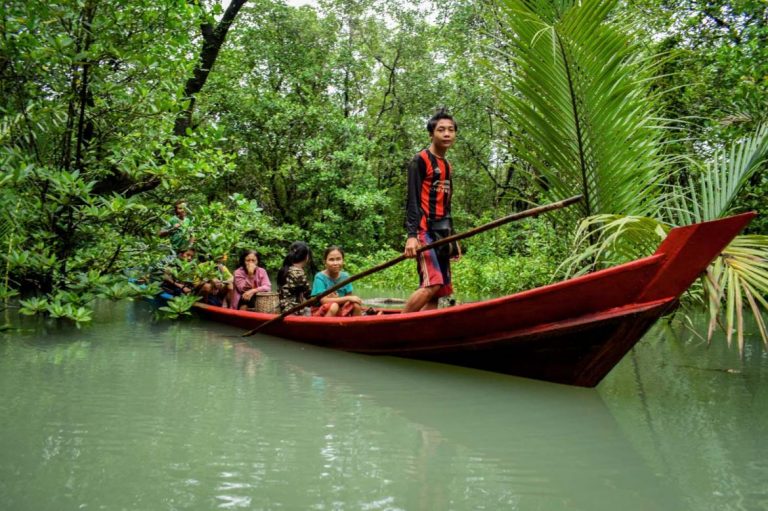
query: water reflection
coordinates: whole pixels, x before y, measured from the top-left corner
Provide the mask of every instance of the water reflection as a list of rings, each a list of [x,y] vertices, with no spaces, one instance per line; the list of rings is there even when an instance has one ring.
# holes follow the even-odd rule
[[[597,392],[428,363],[334,352],[262,336],[244,340],[233,329],[202,322],[153,322],[142,306],[111,307],[93,328],[75,329],[52,325],[29,325],[29,331],[0,337],[0,502],[0,509],[67,509],[80,508],[135,509],[398,509],[411,510],[476,509],[609,510],[764,509],[767,454],[760,439],[765,432],[765,374],[741,366],[742,373],[701,370],[714,367],[696,360],[683,378],[699,379],[697,383],[666,378],[658,365],[680,372],[670,356],[638,351]],[[722,397],[754,411],[742,415],[725,405]]]
[[[764,482],[768,480],[768,445],[763,440],[768,432],[768,391],[766,384],[768,356],[755,339],[750,339],[743,359],[720,338],[715,338],[710,346],[695,338],[672,335],[672,331],[659,328],[652,332],[610,376],[601,388],[602,395],[627,437],[653,468],[675,484],[686,497],[687,508],[699,510],[768,510],[768,490]]]
[[[371,477],[383,479],[384,484],[398,484],[397,478],[385,477],[393,467],[415,487],[409,493],[409,509],[479,508],[480,503],[494,509],[493,502],[515,507],[533,505],[548,509],[614,509],[620,505],[626,509],[662,509],[680,500],[644,463],[616,426],[615,422],[595,390],[572,388],[451,367],[397,359],[375,358],[334,352],[263,337],[253,342],[243,342],[235,347],[237,353],[251,353],[258,361],[268,360],[284,372],[288,387],[294,392],[305,393],[327,403],[324,407],[338,408],[341,401],[355,400],[348,416],[334,416],[322,436],[324,444],[319,451],[323,463],[319,476],[343,475],[351,459],[363,463]],[[353,414],[370,413],[404,419],[407,433],[397,439]],[[356,448],[356,436],[366,436],[365,448]]]

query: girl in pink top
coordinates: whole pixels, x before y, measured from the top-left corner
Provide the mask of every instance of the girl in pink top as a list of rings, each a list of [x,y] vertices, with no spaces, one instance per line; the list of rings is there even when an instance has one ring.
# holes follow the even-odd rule
[[[231,308],[236,309],[240,309],[253,308],[255,305],[256,293],[271,292],[271,284],[266,270],[258,265],[258,253],[254,250],[246,250],[241,254],[238,267],[234,273],[234,290]]]

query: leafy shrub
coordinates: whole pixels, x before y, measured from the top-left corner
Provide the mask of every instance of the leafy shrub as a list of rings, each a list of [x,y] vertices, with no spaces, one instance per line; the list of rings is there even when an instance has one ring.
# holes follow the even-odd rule
[[[159,310],[163,316],[172,319],[176,319],[183,316],[187,316],[191,315],[190,311],[195,302],[200,298],[193,295],[180,295],[169,300],[166,306],[159,307]]]

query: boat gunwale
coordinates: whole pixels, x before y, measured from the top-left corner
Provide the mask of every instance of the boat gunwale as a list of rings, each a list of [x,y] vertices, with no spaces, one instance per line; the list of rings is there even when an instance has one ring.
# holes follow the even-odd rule
[[[470,313],[483,308],[537,297],[555,292],[559,292],[562,288],[587,283],[594,280],[608,278],[617,273],[621,273],[630,269],[634,270],[661,263],[668,256],[664,253],[657,253],[639,259],[568,279],[560,281],[496,298],[461,304],[450,307],[425,311],[417,311],[408,313],[398,312],[388,314],[347,317],[324,317],[290,316],[283,318],[283,322],[292,323],[325,325],[347,323],[369,323],[373,324],[389,322],[397,322],[417,316],[423,318]],[[222,315],[265,321],[275,318],[276,314],[226,308],[209,305],[198,302],[194,307]]]

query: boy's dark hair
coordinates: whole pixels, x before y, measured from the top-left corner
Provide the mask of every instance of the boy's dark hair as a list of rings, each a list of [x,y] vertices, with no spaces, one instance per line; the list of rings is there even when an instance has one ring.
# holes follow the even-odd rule
[[[440,109],[428,120],[427,125],[427,130],[430,135],[434,134],[434,130],[440,120],[446,119],[452,121],[454,126],[455,131],[458,131],[458,126],[454,118],[444,109]]]

